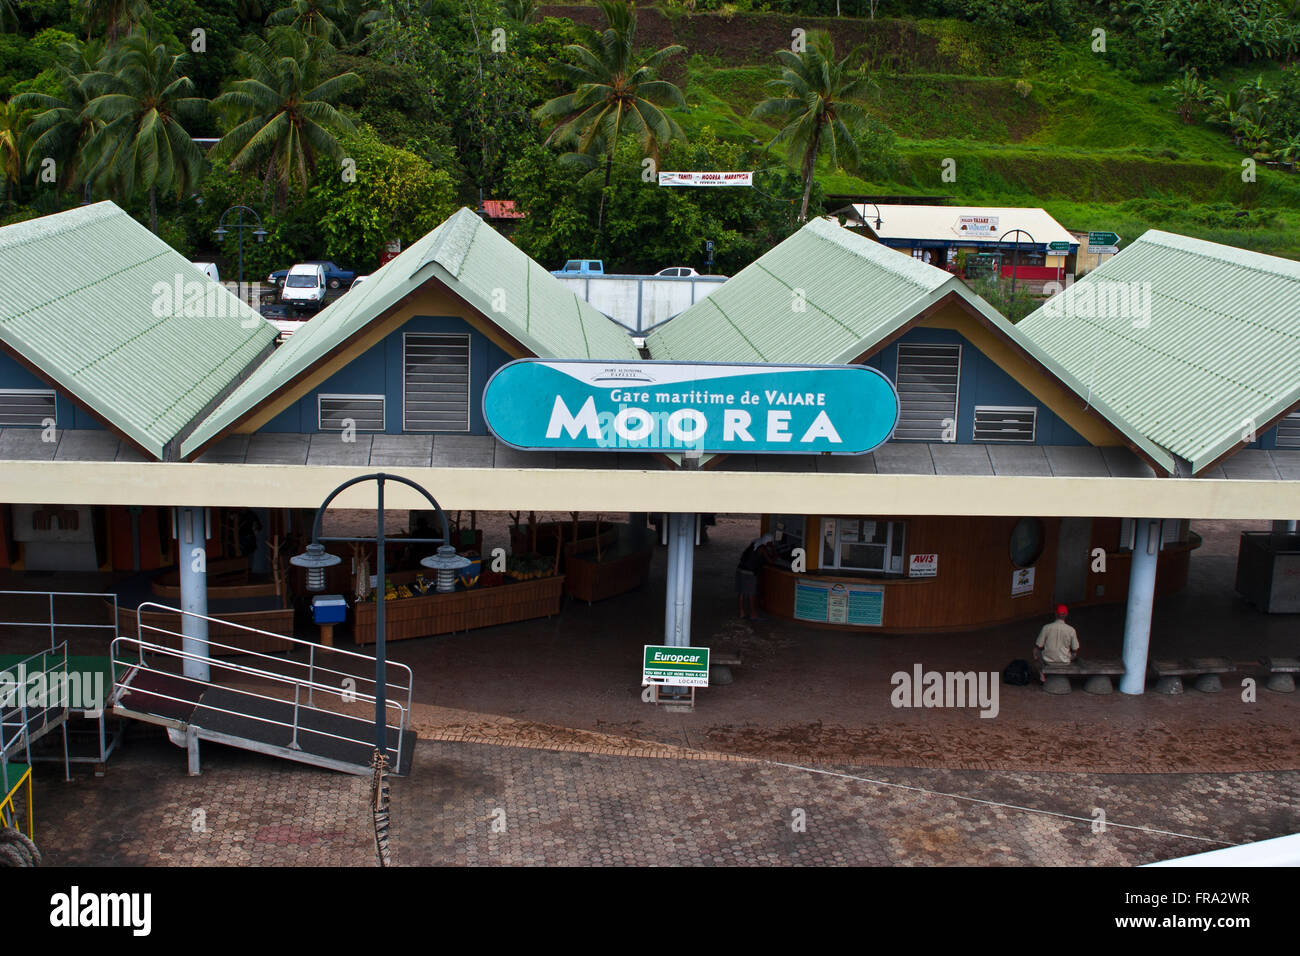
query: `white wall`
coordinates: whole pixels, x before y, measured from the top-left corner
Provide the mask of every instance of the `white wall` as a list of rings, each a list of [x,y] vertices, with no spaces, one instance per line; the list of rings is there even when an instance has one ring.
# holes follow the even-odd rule
[[[651,326],[674,317],[711,293],[722,284],[724,278],[707,276],[680,278],[611,275],[600,277],[564,277],[561,281],[596,309],[632,331],[641,332]]]

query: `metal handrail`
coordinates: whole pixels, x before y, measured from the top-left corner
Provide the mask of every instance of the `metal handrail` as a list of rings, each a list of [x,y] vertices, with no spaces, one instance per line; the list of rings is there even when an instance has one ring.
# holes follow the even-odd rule
[[[270,718],[260,717],[204,703],[205,709],[258,722],[291,729],[293,733],[292,749],[302,749],[295,746],[299,725],[296,708],[294,723],[288,723]],[[308,729],[309,733],[350,743],[370,744],[369,738],[348,737],[322,730]],[[309,709],[365,724],[367,731],[374,723],[368,719],[333,711],[325,711],[314,707]],[[192,700],[176,697],[157,690],[142,691],[153,697],[178,703],[193,704]],[[391,747],[385,748],[395,753],[396,758],[395,762],[396,772],[400,772],[400,762],[403,731],[399,726],[397,748]],[[240,689],[238,693],[282,703],[289,702],[278,698],[270,698]],[[180,679],[198,683],[207,683],[194,678],[185,678],[181,676]],[[115,686],[130,689],[128,684],[121,682],[115,682]],[[181,675],[170,675],[176,677]]]
[[[21,742],[29,765],[31,764],[31,724],[33,717],[26,694],[20,690],[21,704],[7,708],[0,700],[0,782],[8,789],[7,761],[11,749]],[[46,650],[39,651],[11,665],[15,670],[20,670],[31,661],[48,657],[62,652],[62,661],[50,668],[40,667],[41,672],[45,674],[62,672],[66,675],[68,671],[68,661],[67,644],[66,640]],[[44,705],[39,709],[43,715],[50,710],[62,709],[65,723],[69,708],[66,698],[61,708]],[[65,776],[69,776],[67,742],[65,725],[64,753],[65,763]],[[13,735],[5,739],[5,728],[13,728]],[[14,720],[15,715],[21,719]]]
[[[115,649],[124,642],[137,644],[140,648],[139,661],[143,661],[143,651],[146,649],[153,653],[172,656],[181,660],[200,661],[210,666],[269,680],[274,683],[312,688],[308,682],[300,679],[201,655],[138,638],[123,636],[113,642],[114,664],[119,663]],[[359,692],[347,692],[328,685],[317,684],[313,686],[341,698],[349,693],[359,701],[375,702],[375,695]],[[171,678],[208,685],[212,682],[145,666],[145,669],[164,673]],[[238,692],[276,702],[287,702],[282,698],[270,697],[240,688]],[[389,705],[405,716],[407,709],[398,701],[388,701]],[[338,713],[342,717],[373,723],[369,718],[359,718],[346,714]],[[127,685],[115,679],[114,688]],[[333,711],[325,711],[321,708],[312,708],[330,713],[337,713]],[[144,667],[141,662],[137,667]],[[127,664],[124,659],[120,663]]]
[[[137,637],[117,636],[112,643],[111,655],[114,665],[114,703],[120,702],[123,692],[129,690],[129,675],[118,676],[117,664],[131,665],[128,656],[134,656],[139,670],[162,673],[172,678],[203,685],[209,682],[181,674],[175,674],[145,662],[146,650],[152,656],[165,656],[182,661],[192,660],[223,671],[294,688],[292,723],[204,705],[208,709],[260,723],[293,729],[292,746],[297,742],[302,707],[301,689],[308,689],[307,709],[373,727],[375,721],[315,705],[314,694],[318,689],[332,696],[374,703],[378,698],[379,685],[373,677],[318,664],[317,654],[373,663],[374,659],[364,654],[330,647],[152,602],[144,602],[137,609]],[[141,622],[142,611],[188,617],[309,649],[306,663],[205,638],[196,638],[168,628]],[[393,667],[406,673],[405,685],[385,680],[385,689],[406,693],[405,705],[385,694],[385,708],[396,711],[397,744],[394,765],[400,772],[402,743],[410,721],[413,691],[413,674],[408,665],[393,663]],[[257,659],[258,666],[228,661],[183,649],[186,641],[199,644],[204,650],[221,649]],[[373,685],[376,693],[344,689],[320,682],[321,674],[330,674]],[[238,687],[237,692],[253,698],[285,704],[290,701]],[[181,649],[146,639],[149,632],[180,640]],[[369,741],[311,729],[313,734],[354,743],[365,743]],[[157,698],[190,704],[194,701],[153,691],[146,692]],[[306,675],[282,672],[287,669],[306,670]],[[127,641],[135,645],[135,655],[130,655]]]
[[[152,602],[144,602],[137,609],[137,626],[202,643],[210,647],[233,651],[242,655],[258,657],[281,664],[321,671],[375,684],[377,680],[372,676],[320,666],[314,663],[316,652],[364,661],[372,669],[374,664],[374,656],[322,645],[318,643],[276,633]],[[248,650],[208,638],[200,639],[153,625],[139,624],[139,613],[147,608],[203,620],[226,627],[288,643],[295,646],[308,648],[309,664],[261,652]],[[400,684],[386,679],[385,684],[397,691],[406,691],[408,710],[412,698],[413,676],[410,666],[397,662],[388,662],[389,667],[406,672],[406,684]]]
[[[11,787],[5,774],[3,783],[5,796],[0,801],[0,825],[13,827],[22,830],[18,822],[18,814],[13,799],[26,782],[26,793],[25,800],[27,824],[26,833],[29,839],[34,838],[34,810],[32,794],[32,781],[30,764],[27,769]]]
[[[46,627],[50,628],[51,650],[56,647],[56,628],[93,629],[111,629],[115,638],[118,633],[118,597],[116,593],[108,592],[44,591],[12,590],[0,590],[0,595],[47,596],[49,603],[49,620],[44,622],[14,621],[0,621],[0,626],[31,627]],[[108,600],[112,604],[113,618],[111,624],[86,624],[60,623],[55,620],[54,609],[54,600],[55,596],[76,597],[96,597]]]
[[[153,654],[168,655],[183,660],[199,660],[228,670],[248,671],[244,666],[211,659],[173,648],[130,637],[120,637],[114,643],[114,662],[118,661],[116,647],[122,642],[133,642],[140,646],[138,670],[167,674],[170,678],[210,687],[211,682],[150,667],[143,663],[143,655],[146,648]],[[295,743],[297,738],[300,705],[297,699],[303,683],[295,679],[256,671],[282,684],[291,684],[295,689],[295,706],[293,723],[289,723],[206,704],[202,705],[207,709],[253,721],[292,729]],[[385,747],[395,753],[394,767],[400,771],[401,749],[410,714],[398,702],[392,701],[391,706],[399,712],[397,748]],[[369,730],[374,724],[370,719],[310,705],[309,710],[363,724]],[[369,744],[368,738],[347,737],[321,730],[311,729],[310,733],[352,743]],[[283,704],[289,702],[282,698],[272,697],[237,687],[236,692],[245,696]],[[179,703],[194,704],[193,700],[177,697],[154,690],[143,691],[150,696]],[[114,679],[114,701],[120,703],[121,695],[116,692],[132,689],[127,679],[120,680]],[[330,688],[324,688],[333,693],[342,693]],[[358,699],[364,699],[364,695],[358,695]]]

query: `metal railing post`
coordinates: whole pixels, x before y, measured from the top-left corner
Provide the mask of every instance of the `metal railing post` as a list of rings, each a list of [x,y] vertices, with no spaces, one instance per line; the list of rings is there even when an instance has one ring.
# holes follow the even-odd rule
[[[315,648],[314,646],[309,649],[309,672],[308,676],[309,688],[309,692],[308,707],[314,706],[314,662]]]
[[[292,736],[290,748],[294,750],[300,750],[301,748],[298,742],[299,702],[301,685],[295,682],[295,690],[294,711]]]

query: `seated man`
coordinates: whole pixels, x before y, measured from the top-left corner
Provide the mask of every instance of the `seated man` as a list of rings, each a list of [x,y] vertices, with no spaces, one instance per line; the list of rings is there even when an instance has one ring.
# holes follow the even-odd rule
[[[1057,606],[1055,620],[1042,628],[1037,638],[1033,657],[1042,664],[1068,664],[1077,658],[1080,646],[1075,629],[1066,623],[1068,608],[1063,604]],[[1041,666],[1039,670],[1040,682],[1046,682]]]

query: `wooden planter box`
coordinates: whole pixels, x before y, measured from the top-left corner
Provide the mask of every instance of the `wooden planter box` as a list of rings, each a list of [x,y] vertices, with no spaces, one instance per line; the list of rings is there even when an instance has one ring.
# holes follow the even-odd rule
[[[557,535],[561,543],[560,571],[564,571],[569,557],[575,554],[582,554],[596,549],[596,522],[592,521],[579,521],[577,542],[573,541],[573,522],[539,522],[537,526],[537,544],[535,554],[553,558],[557,550]],[[510,532],[512,554],[519,555],[534,553],[526,522]],[[608,521],[601,521],[600,545],[602,549],[611,549],[616,545],[619,535],[619,525]]]
[[[400,640],[441,634],[554,615],[560,611],[565,580],[564,576],[553,576],[491,587],[387,601],[386,610],[387,641]],[[358,644],[373,644],[376,639],[376,601],[358,603],[354,608],[354,641]],[[389,575],[394,584],[409,583],[403,580],[404,574]]]
[[[247,632],[234,627],[224,627],[219,624],[209,624],[208,639],[228,645],[238,650],[214,647],[210,650],[214,656],[233,656],[245,651],[275,653],[291,650],[293,646],[290,642]],[[294,609],[289,608],[221,614],[221,620],[289,637],[294,636]],[[180,614],[149,611],[139,616],[144,625],[179,633],[182,629]],[[137,636],[137,610],[118,608],[119,633],[128,636]],[[143,639],[180,650],[180,639],[155,631],[146,630]]]
[[[565,590],[569,595],[590,603],[625,593],[642,585],[648,579],[652,550],[648,548],[596,562],[593,553],[569,556],[565,578]]]

